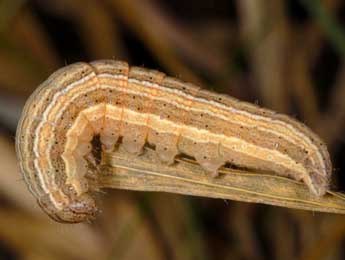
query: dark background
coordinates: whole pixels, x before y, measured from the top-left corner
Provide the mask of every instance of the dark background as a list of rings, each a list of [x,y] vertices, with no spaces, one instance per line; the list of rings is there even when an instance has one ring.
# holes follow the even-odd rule
[[[340,0],[303,0],[299,1],[265,0],[202,0],[171,0],[167,1],[129,0],[0,0],[0,7],[0,251],[0,256],[6,259],[296,259],[344,259],[345,220],[343,216],[287,209],[262,205],[161,193],[147,193],[124,191],[106,191],[101,201],[102,212],[93,224],[65,225],[54,223],[40,210],[26,188],[18,170],[14,150],[14,138],[17,120],[25,100],[36,87],[58,68],[77,61],[89,61],[106,58],[127,60],[129,64],[161,70],[169,75],[288,114],[304,122],[325,140],[331,153],[334,169],[331,188],[343,192],[345,185],[344,171],[345,167],[345,34],[344,25],[345,3]]]

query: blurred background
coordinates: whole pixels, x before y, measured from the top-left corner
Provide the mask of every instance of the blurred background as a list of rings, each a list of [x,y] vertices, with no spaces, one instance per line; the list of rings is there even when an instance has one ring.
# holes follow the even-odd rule
[[[14,149],[14,139],[17,122],[24,102],[36,87],[58,68],[77,61],[90,61],[98,59],[123,59],[134,65],[156,69],[215,91],[228,94],[290,115],[304,122],[322,137],[328,145],[334,164],[332,190],[345,191],[345,28],[345,2],[340,0],[202,0],[12,0],[0,0],[0,219],[0,259],[345,259],[345,216],[288,209],[262,205],[161,193],[149,193],[114,190],[106,190],[100,199],[102,211],[93,224],[62,225],[51,221],[38,207],[26,187],[18,169]]]

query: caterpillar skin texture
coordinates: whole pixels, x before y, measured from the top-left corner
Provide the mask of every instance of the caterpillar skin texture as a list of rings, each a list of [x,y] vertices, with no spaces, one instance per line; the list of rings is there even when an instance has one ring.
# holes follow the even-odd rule
[[[53,219],[60,222],[80,222],[93,218],[98,211],[86,178],[86,174],[97,174],[97,167],[92,166],[92,148],[91,141],[95,135],[99,136],[103,151],[112,151],[119,140],[122,147],[131,153],[139,154],[147,142],[154,147],[162,163],[173,164],[176,155],[183,154],[193,157],[209,173],[216,176],[218,169],[226,163],[253,169],[268,170],[278,175],[287,176],[304,182],[313,194],[320,196],[326,192],[332,168],[326,146],[309,128],[290,117],[226,96],[207,91],[193,85],[168,76],[160,72],[137,67],[130,67],[125,62],[110,60],[102,60],[89,63],[76,63],[59,69],[37,88],[26,103],[17,129],[16,148],[18,158],[25,181],[41,207]]]

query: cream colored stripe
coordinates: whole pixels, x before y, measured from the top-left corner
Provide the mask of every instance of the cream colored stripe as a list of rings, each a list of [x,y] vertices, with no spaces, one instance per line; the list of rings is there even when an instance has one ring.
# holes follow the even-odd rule
[[[325,164],[321,155],[318,148],[311,142],[310,142],[309,138],[304,138],[306,136],[290,125],[289,129],[294,129],[293,133],[298,135],[304,142],[304,146],[299,140],[295,140],[286,135],[270,129],[260,126],[255,127],[264,132],[270,133],[276,136],[284,139],[305,150],[305,146],[311,146],[318,158],[319,163],[324,171],[326,170]],[[229,117],[224,116],[218,113],[214,113],[209,110],[203,109],[198,109],[180,104],[170,99],[161,98],[158,96],[153,97],[157,100],[165,102],[188,111],[201,112],[223,120],[230,123],[239,125],[250,128],[253,128],[253,125],[237,120],[233,120]],[[162,91],[169,92],[175,94],[180,94],[182,96],[191,100],[196,100],[204,103],[208,103],[209,101],[194,97],[183,92],[175,89],[165,88],[156,84],[153,84],[147,81],[144,85],[146,86],[155,85]],[[126,88],[124,91],[131,94],[148,97],[148,94],[136,91]],[[133,79],[129,79],[129,82],[140,84],[143,82]],[[100,74],[97,76],[102,76],[111,77],[111,74]],[[229,108],[225,106],[214,102],[210,102],[220,105],[217,107],[224,108]],[[233,109],[233,113],[242,114],[238,112],[244,112],[239,110]],[[115,86],[105,85],[111,88],[122,89]],[[275,122],[280,122],[286,126],[288,125],[278,120],[271,120]],[[315,163],[314,159],[310,156],[311,163]],[[266,117],[256,116],[259,118],[264,118]],[[247,112],[245,113],[249,115],[253,115]],[[104,86],[100,86],[101,88]]]
[[[79,90],[74,96],[70,98],[70,102],[73,102],[81,96],[89,92],[94,91],[98,89],[115,89],[120,91],[124,91],[129,94],[132,94],[145,97],[152,97],[148,93],[144,93],[127,88],[126,89],[116,86],[103,84],[99,86],[88,87],[85,91]],[[191,107],[186,106],[169,99],[161,98],[155,95],[155,99],[168,103],[172,104],[177,107],[187,110],[191,110],[193,111],[207,113],[212,116],[217,117],[234,124],[238,124],[250,127],[249,125],[243,124],[243,122],[236,121],[232,121],[229,117],[225,117],[221,115],[213,113],[208,110],[202,110]],[[303,149],[305,147],[301,143],[295,142],[292,138],[284,137],[289,141],[299,147]],[[275,135],[280,136],[281,135],[276,132],[265,128],[257,127],[262,131],[271,133]],[[57,119],[61,117],[67,107],[66,105],[64,110],[63,107],[55,117]],[[316,151],[323,169],[325,169],[322,158],[321,159],[317,148]],[[311,158],[312,163],[315,163],[312,157]]]
[[[200,98],[197,98],[191,95],[189,95],[182,91],[176,89],[166,88],[160,85],[146,81],[142,81],[135,79],[129,78],[129,82],[143,85],[149,87],[161,90],[167,92],[179,95],[191,100],[197,101],[206,104],[211,104],[226,111],[228,111],[236,114],[240,114],[252,119],[260,121],[264,121],[270,123],[274,122],[288,128],[296,135],[300,137],[304,141],[306,142],[316,150],[314,151],[319,151],[318,147],[316,147],[308,137],[299,131],[291,125],[284,122],[283,121],[249,113],[249,112],[243,110],[239,110],[232,107],[223,105],[212,100],[208,100]],[[199,112],[203,112],[222,119],[226,121],[231,121],[228,117],[224,117],[219,114],[215,114],[207,110],[190,108],[190,110]],[[271,133],[277,136],[282,136],[276,132],[266,128],[258,127],[260,130]],[[326,168],[320,153],[317,153],[318,158],[321,166],[324,170]],[[252,126],[243,122],[238,121],[233,123],[251,128]],[[294,142],[294,141],[290,139],[288,140],[298,146],[298,142]],[[109,77],[112,77],[111,73],[106,75]],[[283,135],[283,138],[287,139],[287,136]]]
[[[207,130],[201,129],[191,126],[187,126],[183,124],[179,124],[165,119],[161,119],[159,116],[151,114],[139,113],[135,111],[128,109],[124,108],[124,112],[132,116],[126,118],[130,119],[126,122],[137,125],[146,125],[140,123],[143,122],[137,119],[140,118],[144,121],[149,116],[151,121],[159,122],[155,125],[162,125],[161,129],[153,129],[161,132],[165,130],[165,132],[170,133],[165,129],[175,128],[179,128],[184,130],[185,137],[197,142],[205,143],[205,136],[210,136],[209,140],[214,140],[211,142],[217,144],[219,143],[232,150],[232,145],[236,145],[237,149],[242,153],[261,159],[265,161],[272,161],[273,164],[278,164],[295,171],[305,174],[308,174],[304,168],[301,164],[298,164],[288,156],[283,154],[278,151],[265,148],[254,145],[247,142],[239,138],[226,136],[222,134],[214,134]],[[271,158],[264,158],[264,154],[268,156],[272,155],[276,157],[275,159]],[[286,163],[283,161],[290,161],[290,163]],[[198,135],[199,139],[194,138]],[[256,154],[250,151],[256,151]]]
[[[205,100],[200,98],[196,98],[181,91],[176,89],[171,89],[163,87],[162,86],[145,81],[141,81],[134,79],[128,79],[130,82],[162,90],[170,93],[177,94],[186,98],[208,104],[212,104],[215,106],[234,113],[241,114],[254,119],[278,123],[292,130],[294,134],[299,135],[302,139],[307,141],[316,151],[321,164],[325,168],[322,158],[315,145],[311,143],[309,139],[290,125],[284,122],[267,118],[260,116],[251,114],[247,112],[234,109],[212,101]],[[51,109],[55,104],[57,100],[60,96],[68,93],[78,86],[82,86],[87,81],[94,77],[95,73],[91,73],[78,81],[72,83],[64,89],[56,93],[44,112],[42,117],[43,119],[37,128],[35,133],[36,137],[34,140],[34,152],[36,157],[39,157],[38,146],[38,137],[42,126],[48,116]],[[82,95],[88,92],[91,92],[98,89],[116,89],[140,96],[151,97],[149,94],[131,90],[128,88],[121,88],[111,85],[104,85],[98,86],[88,87],[85,91],[78,91],[60,111],[55,117],[57,119],[62,115],[69,104]],[[171,100],[167,100],[163,98],[153,97],[156,99],[173,104],[178,107],[183,109],[203,112],[230,122],[230,118],[213,113],[208,110],[196,109],[182,105]],[[100,74],[96,77],[109,77],[115,79],[125,79],[128,78],[122,75]],[[193,129],[193,131],[203,131],[214,138],[216,139],[220,136],[210,133],[209,131],[203,130],[188,126],[188,129]],[[276,135],[279,133],[268,129],[262,129],[263,131],[270,132]],[[301,145],[288,138],[290,142],[303,148]],[[279,152],[270,150],[273,154],[275,152],[280,154]],[[238,140],[242,141],[237,138],[233,138]],[[238,122],[232,122],[233,123],[240,123]],[[35,167],[39,167],[36,164]]]
[[[280,152],[261,147],[256,146],[235,137],[230,137],[219,134],[213,134],[206,130],[200,129],[182,124],[175,123],[165,119],[161,119],[159,116],[147,113],[137,112],[129,109],[102,103],[81,111],[74,123],[78,122],[78,118],[91,111],[97,110],[101,106],[106,105],[106,111],[112,111],[112,113],[106,115],[115,120],[122,120],[122,113],[126,114],[127,122],[134,125],[147,126],[147,118],[151,122],[155,122],[155,125],[161,127],[153,129],[159,132],[172,133],[165,130],[168,129],[183,129],[186,137],[194,141],[201,143],[205,142],[205,136],[209,136],[212,143],[221,143],[227,148],[233,150],[233,147],[236,146],[236,150],[241,153],[248,154],[261,160],[285,167],[295,172],[299,172],[303,175],[308,175],[306,169],[300,164],[298,164],[287,155],[281,154]],[[73,131],[76,127],[73,125],[67,133],[67,143],[70,136],[69,131]],[[74,187],[78,190],[79,190],[79,187]],[[76,186],[73,182],[72,186]]]
[[[91,73],[87,75],[79,80],[72,83],[65,88],[61,91],[57,91],[54,95],[51,101],[44,111],[40,122],[37,127],[35,131],[35,137],[33,141],[33,149],[35,157],[38,158],[40,157],[39,152],[39,146],[38,144],[40,139],[40,135],[41,129],[46,121],[47,121],[47,117],[51,109],[54,107],[57,100],[60,96],[64,95],[72,89],[76,87],[77,86],[81,85],[85,82],[96,76],[95,72],[91,72]],[[35,170],[39,173],[39,180],[41,185],[46,193],[49,193],[49,189],[46,187],[45,180],[43,180],[42,174],[37,163],[34,164]],[[50,158],[48,158],[48,161],[50,169],[53,169]],[[47,151],[48,155],[51,148],[51,143]],[[54,190],[57,189],[57,186],[54,180],[55,185]],[[53,122],[54,123],[57,121]]]

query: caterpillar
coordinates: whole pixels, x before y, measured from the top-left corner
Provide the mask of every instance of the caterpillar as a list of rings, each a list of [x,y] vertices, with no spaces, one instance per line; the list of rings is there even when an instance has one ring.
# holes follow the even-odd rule
[[[202,166],[206,173],[214,177],[218,176],[218,169],[226,164],[230,164],[241,167],[270,171],[277,175],[286,176],[305,183],[311,192],[317,196],[322,196],[328,188],[332,168],[327,148],[320,138],[303,124],[288,116],[227,96],[208,91],[192,84],[167,76],[161,72],[138,67],[130,67],[126,62],[111,60],[100,60],[89,63],[81,62],[69,65],[56,71],[34,91],[25,104],[18,126],[16,136],[16,151],[22,174],[29,189],[45,212],[56,221],[70,223],[81,222],[95,217],[97,208],[85,174],[97,174],[98,170],[92,150],[92,140],[98,135],[103,151],[110,152],[120,146],[128,152],[140,155],[145,144],[152,145],[163,164],[174,165],[176,155],[182,154],[192,157]]]

